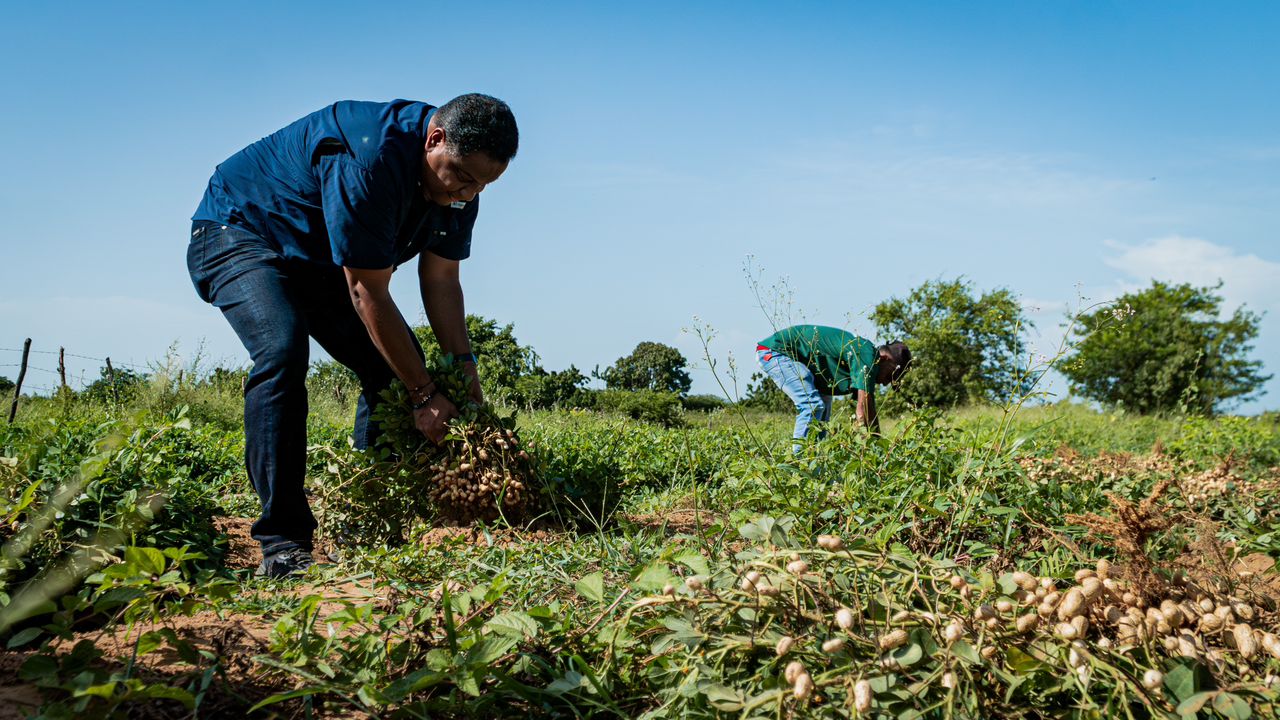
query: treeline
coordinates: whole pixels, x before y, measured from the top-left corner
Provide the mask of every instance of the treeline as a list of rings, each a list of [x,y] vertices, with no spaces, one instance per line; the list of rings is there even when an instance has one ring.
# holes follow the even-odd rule
[[[1033,326],[1020,302],[1006,288],[978,292],[971,283],[960,279],[928,281],[903,297],[879,303],[872,317],[881,341],[903,339],[913,347],[913,367],[886,405],[945,407],[983,403],[1007,403],[1031,396],[1045,397],[1043,376],[1054,369],[1065,377],[1075,398],[1142,414],[1171,413],[1211,415],[1230,408],[1233,404],[1258,397],[1271,376],[1262,374],[1262,362],[1249,358],[1262,316],[1241,307],[1224,316],[1219,285],[1207,287],[1153,281],[1150,287],[1065,315],[1061,331],[1063,338],[1057,349],[1033,356],[1028,352],[1026,337]]]
[[[969,280],[926,281],[908,293],[877,304],[871,316],[878,344],[902,339],[913,348],[912,367],[892,393],[881,393],[881,410],[890,414],[921,407],[948,408],[979,404],[1005,404],[1031,397],[1045,398],[1043,376],[1053,368],[1065,376],[1074,397],[1133,412],[1212,415],[1260,395],[1268,379],[1259,360],[1250,358],[1262,316],[1243,307],[1224,315],[1221,285],[1206,287],[1155,281],[1149,287],[1065,316],[1062,345],[1052,353],[1031,356],[1026,339],[1034,327],[1022,305],[1009,289],[978,290]],[[483,388],[488,398],[526,408],[581,408],[621,412],[637,418],[669,424],[678,423],[682,410],[714,410],[731,402],[713,395],[692,395],[686,357],[676,348],[647,340],[609,366],[588,375],[575,366],[549,371],[533,348],[517,341],[513,325],[471,314],[466,320],[473,347],[480,360]],[[360,387],[353,373],[334,361],[319,361],[312,364],[308,385],[342,403],[354,400]],[[143,373],[118,368],[112,375],[103,367],[101,377],[76,394],[106,401],[124,402],[149,378]],[[780,389],[760,373],[755,373],[737,402],[748,407],[787,410],[792,406]],[[199,385],[228,389],[241,385],[247,371],[219,368],[199,378]],[[429,326],[413,328],[428,355],[440,352]],[[13,387],[12,381],[0,376],[0,392]],[[587,388],[592,377],[603,382],[604,389]]]

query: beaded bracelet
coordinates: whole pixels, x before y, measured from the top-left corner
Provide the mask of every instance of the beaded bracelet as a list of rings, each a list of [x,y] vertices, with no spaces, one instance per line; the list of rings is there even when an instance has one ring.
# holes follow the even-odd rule
[[[431,387],[431,391],[426,393],[426,395],[420,400],[413,402],[412,409],[414,411],[427,407],[436,394],[433,381],[429,383],[419,386],[410,391],[410,397],[411,399],[426,388]]]

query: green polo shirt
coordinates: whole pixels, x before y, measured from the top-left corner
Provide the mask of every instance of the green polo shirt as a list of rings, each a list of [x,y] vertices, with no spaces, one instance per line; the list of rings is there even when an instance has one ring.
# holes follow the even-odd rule
[[[837,328],[814,325],[795,325],[781,330],[759,341],[759,345],[781,353],[803,364],[814,373],[817,388],[822,394],[837,395],[850,394],[854,389],[873,392],[879,355],[878,349],[871,341]]]

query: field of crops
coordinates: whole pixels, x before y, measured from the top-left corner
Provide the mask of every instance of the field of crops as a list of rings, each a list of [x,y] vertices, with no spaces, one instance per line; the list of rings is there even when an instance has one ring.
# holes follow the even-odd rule
[[[518,435],[472,436],[474,458],[491,442],[512,453],[474,468],[406,453],[370,457],[350,448],[345,435],[350,408],[328,397],[314,397],[310,429],[313,497],[325,533],[317,553],[334,554],[301,582],[254,579],[257,549],[246,534],[258,507],[243,471],[238,387],[182,383],[149,389],[121,405],[67,396],[27,402],[14,425],[0,427],[0,644],[0,717],[184,717],[941,717],[1277,717],[1280,673],[1280,422],[1275,417],[1153,418],[1098,413],[1072,406],[915,413],[888,420],[881,438],[868,436],[840,409],[828,438],[790,456],[790,416],[728,409],[688,414],[677,428],[587,411],[519,413]],[[432,513],[446,495],[414,491],[451,471],[486,489],[524,478],[537,499],[531,524],[510,526],[499,517],[453,528]]]

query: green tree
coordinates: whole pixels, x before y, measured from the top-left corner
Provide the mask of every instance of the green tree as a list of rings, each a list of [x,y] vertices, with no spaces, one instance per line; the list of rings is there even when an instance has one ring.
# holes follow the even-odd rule
[[[517,395],[517,384],[520,378],[536,373],[540,369],[538,356],[531,347],[520,345],[514,334],[513,323],[500,327],[497,321],[476,315],[467,315],[466,322],[473,352],[477,357],[482,386],[487,398],[519,402]],[[430,326],[424,325],[413,328],[428,357],[436,356],[442,352]]]
[[[314,392],[318,392],[331,396],[340,404],[346,404],[359,396],[361,389],[359,379],[352,370],[332,359],[313,361],[310,366],[307,381],[309,388]]]
[[[782,411],[789,411],[794,410],[794,403],[777,384],[764,374],[760,372],[754,372],[751,376],[746,387],[745,393],[740,401],[741,406],[763,410]]]
[[[114,368],[114,377],[104,365],[100,370],[100,377],[84,388],[80,394],[84,397],[99,401],[114,401],[118,399],[122,402],[129,402],[136,398],[144,385],[149,379],[147,374],[136,372],[127,368]]]
[[[1074,391],[1087,398],[1141,413],[1179,411],[1211,415],[1226,403],[1255,396],[1270,376],[1261,374],[1262,362],[1246,358],[1259,331],[1260,316],[1240,306],[1229,318],[1221,318],[1222,298],[1215,291],[1222,286],[1203,287],[1154,281],[1150,288],[1123,295],[1113,304],[1082,315],[1074,331],[1075,349],[1062,368]]]
[[[0,376],[0,393],[11,391],[15,386],[16,383],[5,376]]]
[[[958,279],[950,281],[931,280],[912,290],[905,299],[893,298],[877,305],[872,317],[881,338],[906,341],[913,355],[909,370],[903,377],[893,402],[917,406],[948,407],[984,401],[1005,401],[1029,390],[1029,382],[1020,368],[1020,359],[1024,352],[1022,330],[1029,325],[1015,296],[1003,287],[977,295],[971,282]]]
[[[592,400],[584,387],[588,378],[572,364],[567,370],[549,372],[538,366],[533,373],[518,378],[516,385],[516,396],[521,404],[535,408],[568,407],[582,407],[592,405]]]
[[[645,341],[638,344],[631,354],[620,358],[613,365],[597,376],[606,383],[607,388],[632,391],[643,390],[672,393],[687,394],[691,387],[691,379],[686,370],[687,360],[678,349],[661,343]]]

